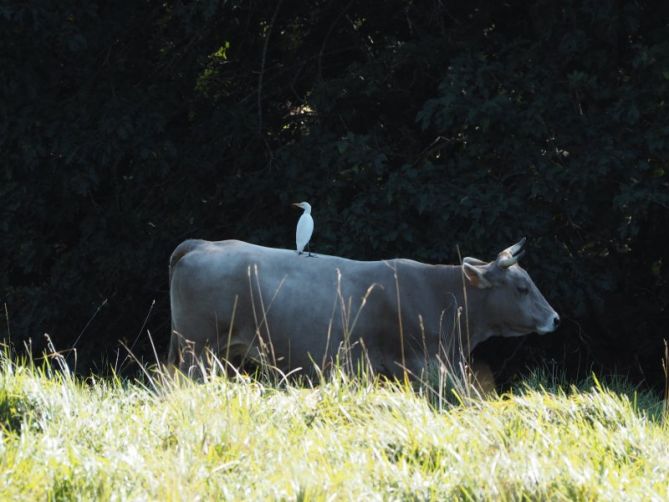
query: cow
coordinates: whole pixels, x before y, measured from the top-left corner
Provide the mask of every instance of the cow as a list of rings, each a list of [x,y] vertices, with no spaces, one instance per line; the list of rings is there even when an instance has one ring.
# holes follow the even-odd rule
[[[172,331],[167,365],[187,373],[204,366],[205,354],[213,352],[230,367],[239,368],[250,362],[264,361],[284,373],[295,372],[312,375],[346,359],[352,369],[364,364],[374,372],[393,378],[419,375],[438,359],[467,358],[478,344],[493,336],[516,337],[531,333],[546,334],[556,330],[561,320],[524,269],[516,263],[524,251],[525,238],[504,250],[490,263],[466,256],[460,265],[430,265],[407,259],[360,261],[322,254],[309,258],[296,254],[294,250],[271,248],[235,240],[218,241],[188,240],[180,244],[171,255],[169,270]]]

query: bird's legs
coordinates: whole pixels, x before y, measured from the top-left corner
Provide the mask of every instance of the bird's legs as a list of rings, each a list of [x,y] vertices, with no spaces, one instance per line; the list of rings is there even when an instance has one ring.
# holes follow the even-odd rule
[[[309,244],[306,245],[307,251],[307,257],[316,257],[318,256],[311,253]],[[304,254],[304,251],[296,251],[298,255],[300,255]]]

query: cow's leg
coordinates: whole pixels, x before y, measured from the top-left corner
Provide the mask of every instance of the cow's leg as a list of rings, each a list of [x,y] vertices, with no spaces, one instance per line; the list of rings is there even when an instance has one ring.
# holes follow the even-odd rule
[[[165,367],[166,374],[170,376],[174,376],[176,370],[180,364],[180,357],[179,346],[180,348],[179,336],[172,325],[168,356],[167,363]]]
[[[201,359],[201,345],[191,340],[185,340],[182,346],[181,353],[181,358],[180,371],[184,374],[192,378],[201,379],[202,375],[201,369],[200,367],[203,363]]]
[[[211,352],[209,349],[216,340],[216,324],[201,317],[192,316],[187,322],[175,322],[175,327],[173,333],[173,337],[177,337],[175,344],[176,358],[179,362],[178,366],[180,371],[184,374],[197,379],[202,377],[202,370],[207,370],[211,364],[207,359],[207,354]]]
[[[486,395],[493,394],[496,390],[496,384],[494,374],[490,366],[485,361],[479,360],[474,360],[471,366],[471,368],[475,389],[482,395]]]
[[[422,381],[426,378],[425,371],[425,359],[421,356],[409,355],[405,356],[403,361],[401,355],[386,355],[383,359],[383,373],[389,378],[400,382],[409,381],[415,384]]]

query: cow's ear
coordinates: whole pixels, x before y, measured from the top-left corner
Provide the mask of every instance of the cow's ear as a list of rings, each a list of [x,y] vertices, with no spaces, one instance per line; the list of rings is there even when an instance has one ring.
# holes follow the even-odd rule
[[[488,288],[492,286],[491,282],[485,277],[486,272],[487,268],[483,266],[478,266],[465,262],[463,265],[463,270],[465,277],[472,287],[476,287],[482,289]]]

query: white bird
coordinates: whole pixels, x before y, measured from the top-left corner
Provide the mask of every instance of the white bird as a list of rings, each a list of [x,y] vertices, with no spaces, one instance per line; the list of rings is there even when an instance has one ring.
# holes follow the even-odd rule
[[[306,202],[301,202],[299,203],[293,203],[294,206],[302,208],[304,211],[298,221],[296,231],[296,245],[298,254],[302,254],[304,250],[305,246],[307,246],[312,235],[314,227],[314,222],[311,213],[311,205]],[[309,251],[308,256],[313,256]]]

